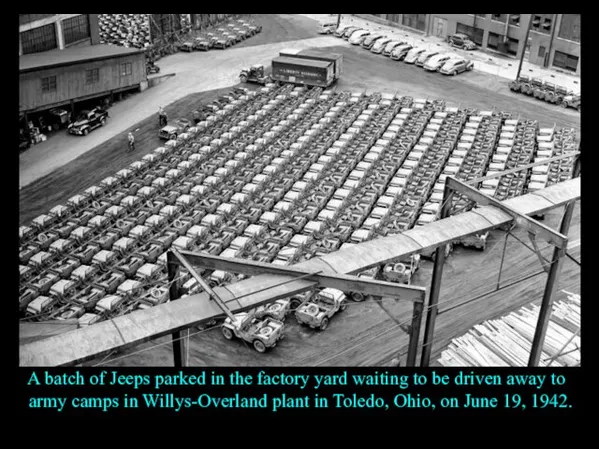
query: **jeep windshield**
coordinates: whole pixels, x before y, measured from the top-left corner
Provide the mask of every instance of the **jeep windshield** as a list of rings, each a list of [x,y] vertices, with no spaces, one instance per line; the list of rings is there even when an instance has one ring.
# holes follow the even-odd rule
[[[329,309],[333,307],[335,303],[335,301],[333,297],[327,294],[319,293],[317,296],[315,303],[321,307],[322,308]]]

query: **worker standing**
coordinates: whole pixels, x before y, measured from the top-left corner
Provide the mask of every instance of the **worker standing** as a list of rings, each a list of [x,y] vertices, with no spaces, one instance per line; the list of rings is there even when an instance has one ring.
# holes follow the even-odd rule
[[[129,132],[128,136],[129,146],[129,151],[133,151],[135,148],[135,139],[133,133]]]
[[[167,125],[167,117],[165,112],[161,106],[159,108],[159,123],[160,127],[163,127]]]

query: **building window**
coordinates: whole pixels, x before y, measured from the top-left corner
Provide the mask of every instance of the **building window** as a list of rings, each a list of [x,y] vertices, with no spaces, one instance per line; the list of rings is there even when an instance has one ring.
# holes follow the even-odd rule
[[[86,84],[93,84],[98,82],[99,80],[99,69],[97,68],[95,69],[87,70],[86,73]]]
[[[62,21],[62,25],[65,45],[69,45],[70,44],[90,37],[89,23],[88,19],[88,15],[85,14],[66,19]]]
[[[511,55],[517,55],[518,51],[519,44],[519,40],[514,38],[508,37],[507,48],[507,53]]]
[[[402,20],[402,24],[411,28],[414,28],[419,30],[424,31],[425,29],[426,14],[403,14]]]
[[[545,57],[545,53],[546,49],[544,46],[539,46],[538,54],[538,58],[543,58]]]
[[[551,32],[552,22],[552,16],[554,15],[548,14],[542,15],[533,15],[531,29],[537,32],[549,34]]]
[[[563,14],[562,17],[559,30],[558,37],[563,39],[572,40],[570,41],[580,42],[580,14]]]
[[[504,23],[506,22],[507,18],[507,14],[492,14],[492,20],[494,21],[498,21]]]
[[[484,30],[479,28],[477,28],[464,24],[458,22],[456,28],[456,32],[460,34],[464,34],[468,36],[472,41],[478,45],[482,45],[483,40]]]
[[[132,63],[125,63],[121,64],[121,76],[127,76],[132,74]]]
[[[56,31],[54,23],[26,31],[20,34],[23,54],[28,54],[42,52],[57,48]]]
[[[520,25],[520,14],[509,14],[510,18],[509,23],[510,25],[519,27]]]
[[[487,47],[493,49],[497,50],[500,42],[501,37],[498,33],[489,32],[488,37],[487,43]]]
[[[556,50],[554,54],[553,66],[565,69],[571,71],[576,72],[578,65],[579,58],[575,56],[560,52]]]
[[[46,77],[42,78],[41,82],[42,86],[42,92],[52,92],[56,91],[57,85],[56,80],[56,76],[49,76],[51,77]]]

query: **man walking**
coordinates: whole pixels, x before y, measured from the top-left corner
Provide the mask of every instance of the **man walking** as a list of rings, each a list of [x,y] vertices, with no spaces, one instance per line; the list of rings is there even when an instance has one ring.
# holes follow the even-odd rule
[[[133,151],[135,149],[135,145],[134,141],[135,139],[133,133],[129,132],[128,137],[129,147],[129,151]]]
[[[166,126],[167,124],[167,117],[165,112],[161,106],[159,108],[159,126],[162,127]]]

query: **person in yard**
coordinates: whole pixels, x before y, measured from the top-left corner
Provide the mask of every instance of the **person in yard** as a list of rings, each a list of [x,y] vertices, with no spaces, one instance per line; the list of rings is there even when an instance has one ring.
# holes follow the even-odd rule
[[[159,123],[160,127],[166,126],[167,124],[167,117],[165,112],[161,106],[159,108]]]
[[[135,148],[135,139],[133,133],[129,132],[128,137],[129,147],[129,151],[133,151]]]

